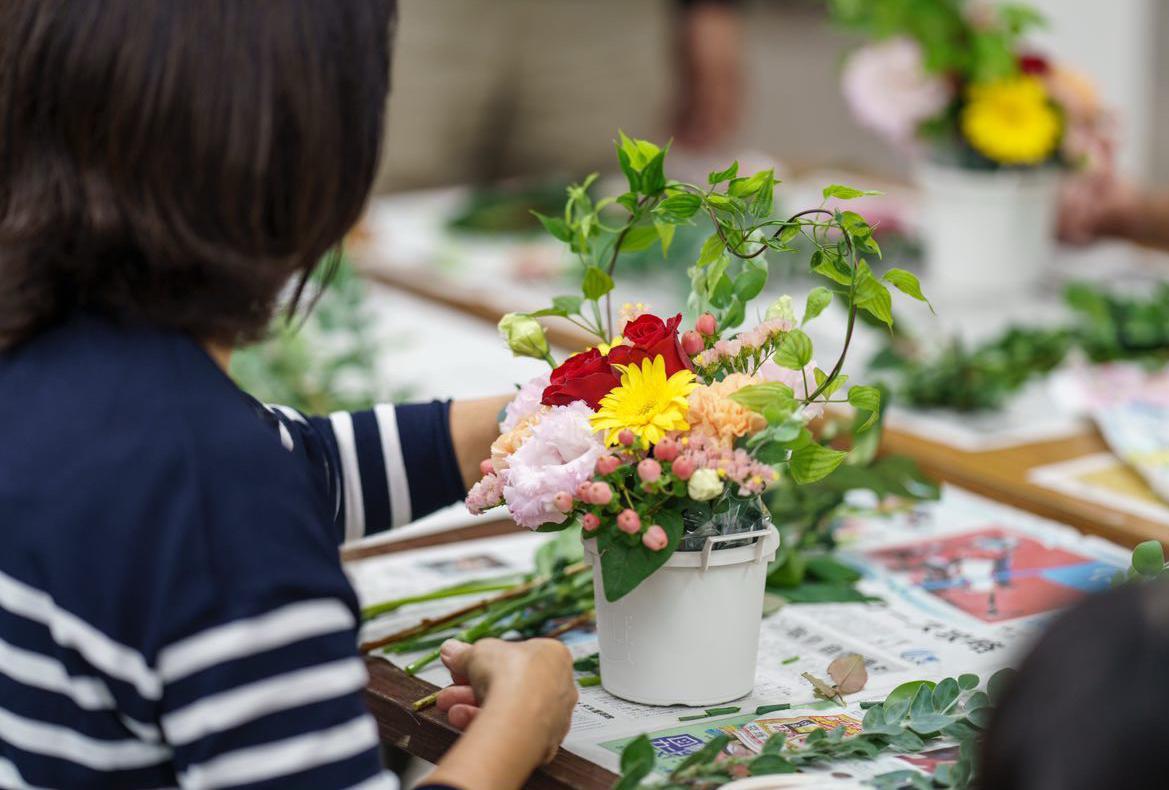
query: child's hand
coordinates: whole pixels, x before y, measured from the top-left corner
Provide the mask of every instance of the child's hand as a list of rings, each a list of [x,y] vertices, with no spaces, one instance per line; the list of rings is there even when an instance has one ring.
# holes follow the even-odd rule
[[[489,716],[496,722],[527,738],[540,739],[540,752],[546,762],[552,758],[568,730],[572,711],[578,696],[573,678],[571,653],[560,642],[548,639],[531,639],[517,644],[494,639],[485,639],[470,645],[450,639],[442,647],[441,656],[455,684],[441,691],[437,699],[437,708],[446,712],[451,725],[464,730],[478,717]]]

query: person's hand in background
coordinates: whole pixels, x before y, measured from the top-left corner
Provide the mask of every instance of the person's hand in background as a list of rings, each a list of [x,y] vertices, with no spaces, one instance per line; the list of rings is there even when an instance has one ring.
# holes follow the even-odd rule
[[[1071,244],[1082,245],[1106,239],[1120,239],[1146,245],[1169,249],[1169,195],[1147,193],[1134,184],[1108,171],[1101,173],[1074,177],[1061,188],[1058,219],[1058,234],[1061,241]]]
[[[578,696],[573,676],[571,654],[559,641],[537,638],[515,644],[488,638],[471,645],[451,640],[442,645],[441,658],[451,673],[454,685],[440,691],[437,701],[438,709],[447,713],[450,724],[466,732],[447,753],[427,781],[459,787],[493,789],[519,787],[535,767],[552,759],[569,728],[572,711]]]
[[[737,130],[742,113],[743,75],[742,54],[742,25],[739,11],[733,3],[698,0],[689,4],[680,21],[679,42],[680,75],[679,96],[674,135],[679,144],[694,149],[708,149],[727,143]]]

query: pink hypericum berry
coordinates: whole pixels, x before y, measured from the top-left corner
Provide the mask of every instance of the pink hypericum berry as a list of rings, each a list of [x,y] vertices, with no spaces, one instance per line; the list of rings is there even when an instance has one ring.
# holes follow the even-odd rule
[[[553,496],[553,504],[561,513],[567,513],[572,510],[574,501],[572,495],[567,491],[561,491]]]
[[[714,335],[717,330],[717,324],[713,315],[709,313],[704,313],[697,319],[695,328],[698,333],[708,337]]]
[[[700,334],[693,330],[687,330],[681,337],[681,344],[684,351],[687,355],[692,356],[696,355],[705,349],[705,342]]]
[[[632,509],[626,508],[617,516],[617,525],[620,530],[631,535],[640,531],[641,523],[639,515]]]
[[[577,488],[575,494],[575,498],[587,504],[593,504],[592,499],[592,486],[591,482],[582,482]]]
[[[620,459],[612,455],[606,455],[599,458],[596,463],[595,469],[597,474],[602,476],[612,474],[621,464]]]
[[[655,524],[650,526],[642,537],[643,544],[652,551],[659,551],[663,549],[667,546],[669,541],[666,532],[661,526]]]
[[[589,501],[593,504],[603,506],[607,505],[612,501],[613,495],[611,488],[607,483],[601,482],[591,483],[589,492],[590,496]]]
[[[486,476],[495,473],[495,471],[492,459],[488,458],[481,461],[479,469],[482,476]]]
[[[676,440],[667,437],[664,438],[655,445],[653,452],[654,457],[660,461],[665,462],[673,461],[679,454],[680,448]]]
[[[636,440],[636,436],[631,429],[623,429],[618,435],[618,439],[621,444],[628,447],[633,445]]]
[[[693,461],[686,457],[679,457],[672,464],[671,470],[675,476],[684,481],[688,481],[695,470],[695,465]]]
[[[591,513],[586,513],[582,519],[582,527],[584,531],[589,532],[595,531],[600,525],[600,521],[599,517]]]
[[[655,459],[647,458],[638,463],[637,470],[639,477],[643,482],[652,483],[660,479],[662,470],[660,464]]]

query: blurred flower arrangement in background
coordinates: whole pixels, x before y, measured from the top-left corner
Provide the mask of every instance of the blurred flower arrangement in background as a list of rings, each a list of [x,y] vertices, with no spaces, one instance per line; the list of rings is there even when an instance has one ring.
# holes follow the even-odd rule
[[[1021,168],[1049,165],[1090,166],[1109,154],[1112,122],[1088,78],[1027,48],[1025,34],[1046,24],[1042,16],[1026,4],[975,2],[964,0],[828,0],[836,22],[871,39],[848,57],[842,74],[842,91],[857,121],[902,149],[924,148],[929,157],[940,164],[976,169]]]

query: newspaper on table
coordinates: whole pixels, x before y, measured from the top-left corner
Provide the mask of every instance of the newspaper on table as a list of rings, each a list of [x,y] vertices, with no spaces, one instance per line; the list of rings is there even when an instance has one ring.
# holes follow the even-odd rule
[[[725,728],[733,728],[737,746],[747,747],[771,728],[814,717],[846,715],[847,711],[817,701],[803,671],[823,677],[829,662],[838,655],[857,652],[865,658],[870,682],[849,703],[881,699],[901,682],[974,673],[985,679],[996,670],[1013,664],[1052,615],[1089,592],[1105,588],[1117,569],[1128,565],[1128,553],[1116,545],[948,486],[940,500],[884,516],[849,516],[836,533],[843,546],[840,556],[865,574],[858,587],[881,602],[788,605],[762,621],[755,690],[747,697],[728,703],[741,710],[730,716],[679,723],[679,718],[695,709],[640,705],[613,697],[600,686],[583,688],[564,748],[616,772],[622,747],[632,738],[647,732],[664,767],[681,760]],[[473,579],[531,571],[534,550],[546,536],[521,532],[510,536],[471,541],[350,562],[347,569],[364,606]],[[451,599],[404,608],[365,625],[362,636],[365,641],[413,625],[423,618],[452,611],[467,601]],[[562,637],[576,658],[597,652],[595,634],[580,629]],[[846,770],[867,776],[905,768],[906,758],[858,762]],[[451,681],[440,663],[420,673],[420,677],[441,686]],[[792,711],[755,716],[757,706],[791,703]],[[420,654],[379,654],[374,654],[403,667]]]

